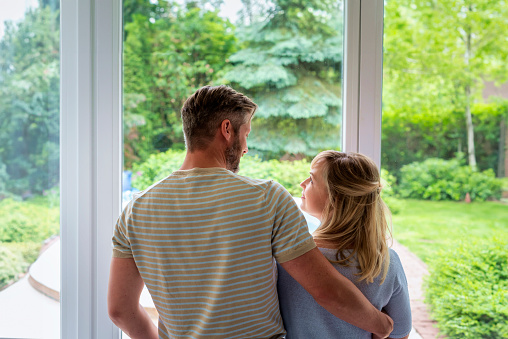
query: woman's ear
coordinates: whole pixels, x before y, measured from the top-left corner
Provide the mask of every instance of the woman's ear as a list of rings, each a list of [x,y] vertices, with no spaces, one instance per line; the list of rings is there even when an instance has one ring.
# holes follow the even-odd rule
[[[221,133],[224,138],[228,141],[232,138],[233,128],[232,130],[232,125],[229,119],[226,119],[222,121],[221,126]]]

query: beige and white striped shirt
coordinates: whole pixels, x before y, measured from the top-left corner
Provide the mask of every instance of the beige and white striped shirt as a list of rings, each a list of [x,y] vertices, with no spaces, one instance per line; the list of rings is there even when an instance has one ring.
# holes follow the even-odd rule
[[[178,171],[139,194],[129,203],[118,220],[113,239],[113,256],[124,258],[133,258],[159,312],[159,337],[164,338],[282,338],[285,332],[280,315],[276,287],[276,271],[274,258],[280,263],[291,260],[314,248],[315,244],[308,230],[305,219],[294,202],[290,194],[278,183],[266,180],[257,180],[237,175],[223,168],[196,168],[191,170]]]

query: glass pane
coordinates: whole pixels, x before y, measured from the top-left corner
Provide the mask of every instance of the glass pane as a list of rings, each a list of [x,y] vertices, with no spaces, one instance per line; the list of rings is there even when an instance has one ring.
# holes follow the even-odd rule
[[[508,7],[505,1],[452,1],[410,2],[402,0],[390,0],[385,2],[382,144],[382,166],[385,178],[391,183],[387,199],[394,213],[393,224],[395,238],[426,263],[430,272],[429,284],[422,287],[426,303],[434,309],[433,317],[444,334],[451,337],[503,337],[506,333],[506,326],[498,326],[502,316],[501,305],[506,305],[506,292],[508,229],[508,209],[506,205],[508,165],[507,159],[508,75],[506,62],[508,48],[505,42],[508,25]]]
[[[7,1],[1,0],[0,5],[0,229],[0,337],[33,338],[60,338],[60,320],[59,302],[60,286],[59,231],[59,80],[60,76],[59,37],[59,1]]]
[[[307,177],[311,159],[320,151],[327,149],[341,150],[342,105],[343,1],[284,1],[274,0],[258,1],[236,0],[194,1],[137,1],[123,0],[124,38],[123,43],[124,172],[123,201],[129,201],[133,192],[142,190],[181,167],[185,152],[180,113],[181,106],[187,97],[204,85],[226,84],[252,98],[260,106],[252,121],[252,130],[249,136],[249,152],[242,160],[239,174],[256,178],[276,180],[286,187],[297,201],[302,192],[298,184]],[[153,305],[147,297],[145,307],[153,311]]]

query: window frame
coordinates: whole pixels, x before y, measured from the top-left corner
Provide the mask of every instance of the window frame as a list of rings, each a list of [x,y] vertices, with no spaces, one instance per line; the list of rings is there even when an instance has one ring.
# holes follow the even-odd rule
[[[121,72],[122,42],[122,0],[61,0],[61,121],[60,125],[61,191],[61,338],[120,338],[121,333],[109,319],[107,312],[107,293],[113,226],[121,210],[122,136]],[[343,150],[361,152],[370,155],[379,166],[381,147],[381,109],[383,0],[345,0],[345,8],[343,84]]]
[[[112,227],[121,211],[121,92],[121,0],[61,0],[61,45],[61,134],[60,138],[61,174],[61,338],[120,338],[120,332],[109,319],[107,312],[107,289],[111,251]]]

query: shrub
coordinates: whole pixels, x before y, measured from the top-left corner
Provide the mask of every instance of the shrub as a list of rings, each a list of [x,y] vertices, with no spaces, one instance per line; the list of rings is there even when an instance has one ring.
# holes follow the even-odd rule
[[[383,186],[381,195],[384,201],[389,208],[392,214],[399,214],[403,207],[404,202],[396,198],[395,189],[394,191],[396,181],[396,177],[391,174],[387,169],[381,168],[381,181]]]
[[[273,160],[263,161],[257,156],[247,156],[242,159],[240,173],[238,174],[258,179],[270,179],[276,181],[286,188],[291,195],[301,197],[302,189],[299,184],[309,176],[310,166],[310,162],[305,160],[289,161],[283,161]]]
[[[185,152],[183,151],[169,150],[165,152],[150,155],[145,162],[133,166],[132,183],[132,187],[140,190],[144,190],[156,182],[168,176],[173,172],[179,169],[181,166],[185,157]]]
[[[42,240],[41,242],[24,242],[6,243],[2,243],[2,246],[7,249],[16,254],[21,256],[21,257],[28,265],[34,262],[38,258],[40,250],[43,244]]]
[[[464,199],[468,192],[472,200],[483,201],[490,198],[500,198],[502,181],[496,178],[494,173],[491,169],[481,172],[477,171],[466,165],[463,165],[461,159],[444,160],[444,159],[431,158],[421,162],[415,162],[405,166],[401,170],[400,184],[398,190],[401,197],[406,198],[436,200],[450,200],[459,201]]]
[[[21,254],[12,251],[0,243],[0,290],[4,286],[14,281],[18,278],[19,274],[24,272],[29,265],[23,258]]]
[[[443,333],[452,338],[508,338],[508,240],[491,239],[493,240],[473,243],[462,243],[455,247],[440,251],[429,263],[430,274],[426,280],[426,301],[430,303],[433,316],[438,321],[438,326]]]
[[[41,242],[52,235],[59,233],[59,206],[48,207],[47,199],[40,197],[33,200],[21,201],[16,201],[10,198],[0,201],[0,242]]]
[[[291,194],[300,196],[301,192],[299,185],[308,175],[310,167],[310,162],[304,160],[289,162],[291,161],[280,161],[276,160],[262,161],[258,156],[247,156],[242,158],[240,165],[240,175],[246,176],[259,179],[272,179],[283,185]],[[143,163],[133,167],[132,186],[137,189],[143,190],[158,181],[164,178],[180,168],[185,156],[185,152],[170,150],[169,151],[152,155]]]

